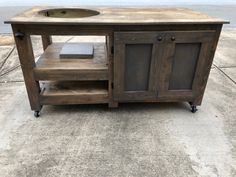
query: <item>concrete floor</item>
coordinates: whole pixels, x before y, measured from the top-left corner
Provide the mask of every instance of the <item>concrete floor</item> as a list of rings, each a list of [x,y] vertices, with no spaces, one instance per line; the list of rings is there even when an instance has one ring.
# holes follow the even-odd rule
[[[117,109],[108,109],[106,105],[54,106],[44,106],[41,118],[35,119],[30,109],[16,51],[11,38],[1,40],[0,53],[0,177],[67,177],[71,176],[88,177],[217,177],[232,177],[236,176],[236,97],[236,30],[232,29],[223,31],[214,61],[203,102],[198,112],[194,114],[190,113],[188,104],[184,103],[134,104],[123,104]],[[57,38],[53,41],[84,41],[89,38],[68,37]],[[42,51],[38,37],[33,37],[36,58]],[[101,38],[96,38],[92,41],[99,41]]]

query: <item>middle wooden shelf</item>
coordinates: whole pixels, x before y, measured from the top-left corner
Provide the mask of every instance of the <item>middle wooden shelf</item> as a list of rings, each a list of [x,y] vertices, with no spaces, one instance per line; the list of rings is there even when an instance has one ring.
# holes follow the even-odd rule
[[[94,59],[61,59],[59,56],[60,51],[65,43],[54,43],[50,45],[40,57],[36,63],[36,67],[34,69],[34,73],[36,80],[108,80],[108,69],[107,52],[105,43],[93,43],[94,47]]]

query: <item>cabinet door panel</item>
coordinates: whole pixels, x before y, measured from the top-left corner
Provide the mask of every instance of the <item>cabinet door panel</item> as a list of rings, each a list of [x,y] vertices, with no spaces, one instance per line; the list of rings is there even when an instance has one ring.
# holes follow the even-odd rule
[[[194,32],[167,32],[168,39],[165,46],[170,49],[169,52],[162,56],[161,65],[166,67],[160,69],[161,74],[163,75],[160,80],[159,87],[159,97],[164,97],[172,99],[179,98],[185,99],[190,101],[194,99],[197,95],[201,86],[202,80],[201,82],[202,77],[198,77],[201,73],[205,72],[204,63],[210,59],[211,54],[215,35],[215,31],[200,31]]]
[[[200,51],[201,47],[201,43],[187,43],[189,44],[183,43],[179,43],[181,44],[176,44],[175,49],[175,53],[172,62],[172,69],[170,77],[169,88],[169,90],[192,90],[192,86],[195,74],[195,72]]]
[[[150,67],[152,55],[152,51],[153,45],[151,44],[126,44],[125,51],[125,63],[124,84],[124,91],[144,91],[148,90]]]
[[[156,44],[155,44],[157,33],[152,32],[148,33],[144,32],[117,32],[114,37],[115,41],[114,48],[115,46],[114,61],[114,99],[117,101],[134,101],[151,99],[155,100],[157,95],[157,90],[155,78],[156,72]]]

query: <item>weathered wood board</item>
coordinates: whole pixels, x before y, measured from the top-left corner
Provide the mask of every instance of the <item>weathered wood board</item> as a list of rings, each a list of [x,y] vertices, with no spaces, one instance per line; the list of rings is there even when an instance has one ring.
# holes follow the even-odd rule
[[[6,21],[6,23],[17,24],[17,23],[24,24],[88,24],[92,25],[99,24],[107,25],[138,24],[199,24],[211,24],[228,23],[227,21],[209,16],[205,14],[183,8],[123,8],[101,7],[35,7],[21,14],[17,15]],[[99,14],[94,16],[79,18],[54,18],[45,16],[41,11],[49,9],[53,9],[52,8],[56,9],[61,8],[69,9],[68,8],[74,9],[78,8],[79,9],[90,9],[99,12]]]

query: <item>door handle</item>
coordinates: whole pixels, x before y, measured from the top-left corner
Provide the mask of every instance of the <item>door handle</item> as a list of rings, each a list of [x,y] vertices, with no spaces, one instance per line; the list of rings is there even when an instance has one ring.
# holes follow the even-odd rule
[[[172,36],[171,39],[171,41],[175,41],[176,40],[175,36]]]
[[[158,42],[159,41],[162,41],[163,40],[162,36],[161,36],[157,37]]]

